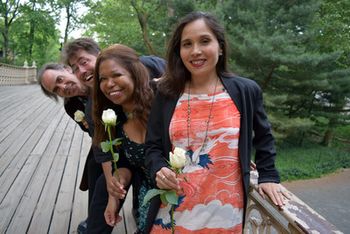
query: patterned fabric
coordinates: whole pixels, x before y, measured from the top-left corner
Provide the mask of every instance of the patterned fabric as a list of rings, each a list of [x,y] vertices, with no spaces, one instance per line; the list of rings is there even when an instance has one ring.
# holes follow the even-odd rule
[[[240,114],[232,100],[224,90],[215,94],[212,112],[212,117],[209,124],[206,144],[202,147],[206,133],[207,123],[213,96],[205,94],[194,95],[183,94],[178,101],[170,125],[170,138],[174,147],[180,147],[187,150],[189,163],[185,167],[179,178],[184,178],[181,183],[184,192],[179,198],[179,205],[174,207],[175,229],[177,233],[242,233],[244,198],[241,171],[238,154],[238,144],[240,125]],[[171,206],[161,206],[152,229],[152,233],[169,233],[170,227],[170,214]],[[188,97],[190,101],[191,112],[190,117],[190,129],[188,133]]]
[[[134,214],[139,234],[140,233],[144,233],[145,226],[149,208],[149,203],[143,207],[142,205],[144,197],[149,189],[151,189],[151,181],[148,173],[144,165],[144,161],[145,145],[143,144],[139,144],[130,140],[123,131],[123,142],[122,142],[125,153],[125,156],[133,167],[135,168],[133,171],[132,185],[133,187],[133,206]]]

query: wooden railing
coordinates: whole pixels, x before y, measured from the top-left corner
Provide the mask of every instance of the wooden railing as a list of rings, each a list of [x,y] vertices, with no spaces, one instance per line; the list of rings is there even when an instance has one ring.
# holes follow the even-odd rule
[[[0,84],[1,86],[10,85],[20,85],[34,83],[36,82],[36,78],[37,72],[35,62],[33,62],[32,66],[28,66],[27,62],[25,62],[23,67],[11,65],[0,63]]]
[[[268,199],[263,199],[258,192],[258,187],[257,182],[258,178],[258,174],[256,170],[251,172],[249,199],[246,217],[246,223],[244,233],[249,234],[253,233],[256,234],[267,233],[265,234],[276,233],[278,234],[283,233],[289,233],[293,234],[298,233],[319,233],[323,234],[338,233],[342,233],[332,224],[310,207],[283,186],[281,187],[289,194],[290,198],[286,199],[286,203],[282,211]]]

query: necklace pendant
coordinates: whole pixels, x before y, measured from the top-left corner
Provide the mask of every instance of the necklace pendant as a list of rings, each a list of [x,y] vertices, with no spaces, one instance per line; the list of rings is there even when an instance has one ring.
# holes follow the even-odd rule
[[[134,117],[134,113],[132,112],[125,112],[126,118],[129,119],[133,119]]]

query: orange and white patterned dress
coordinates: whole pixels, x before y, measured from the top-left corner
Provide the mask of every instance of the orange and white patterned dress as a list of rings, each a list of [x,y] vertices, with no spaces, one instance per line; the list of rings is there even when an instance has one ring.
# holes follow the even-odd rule
[[[174,207],[175,233],[221,233],[242,233],[244,197],[240,164],[238,154],[238,144],[240,125],[240,114],[234,103],[226,91],[221,91],[214,94],[215,98],[211,95],[203,94],[183,94],[178,101],[169,127],[171,141],[173,146],[188,150],[188,162],[179,178],[187,178],[180,183],[184,192],[179,198],[179,205]],[[161,206],[155,221],[151,233],[170,233],[171,228],[170,215],[171,205]],[[207,128],[207,122],[209,115],[212,104],[212,117]],[[206,144],[202,147],[206,133],[207,137]],[[190,103],[190,116],[188,116],[188,103]],[[190,124],[190,131],[188,131],[188,120]]]

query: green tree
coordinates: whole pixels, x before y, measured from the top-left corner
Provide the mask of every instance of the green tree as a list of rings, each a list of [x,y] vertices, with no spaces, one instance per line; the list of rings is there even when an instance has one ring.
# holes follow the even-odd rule
[[[64,36],[63,40],[65,44],[66,43],[68,39],[69,33],[70,33],[75,29],[77,28],[80,23],[80,18],[79,13],[82,7],[86,5],[88,3],[84,0],[55,0],[57,1],[53,1],[53,5],[56,6],[56,11],[60,12],[62,10],[64,11],[66,20],[65,28],[64,32]]]
[[[122,43],[132,47],[141,53],[146,54],[154,54],[163,57],[165,54],[168,38],[173,27],[179,18],[194,10],[215,10],[221,1],[181,0],[136,0],[122,1],[102,0],[100,1],[90,1],[89,6],[90,11],[83,19],[86,29],[85,35],[93,37],[97,40],[102,47],[115,43]]]
[[[340,61],[345,67],[349,67],[350,63],[350,58],[348,55],[350,52],[350,1],[344,0],[323,0],[321,6],[317,12],[318,18],[315,22],[315,26],[319,29],[320,33],[317,38],[317,39],[321,46],[321,50],[326,52],[331,51],[337,50],[343,52],[342,60]]]
[[[271,116],[272,123],[277,136],[281,138],[295,136],[301,144],[305,131],[316,125],[320,116],[330,121],[329,116],[330,110],[326,107],[335,103],[335,101],[320,99],[327,94],[336,92],[336,87],[341,86],[349,72],[338,68],[337,61],[341,54],[335,51],[321,52],[316,39],[320,31],[313,27],[320,2],[316,0],[296,1],[269,0],[263,1],[255,0],[228,2],[223,7],[223,13],[222,18],[225,22],[229,35],[233,55],[231,59],[235,71],[256,80],[264,90],[267,109]],[[337,116],[340,117],[340,112],[336,112]],[[341,98],[331,95],[337,99]]]
[[[135,14],[130,4],[124,1],[104,0],[103,1],[89,2],[89,11],[81,21],[85,24],[86,30],[85,35],[95,38],[99,43],[102,48],[115,43],[120,43],[125,44],[139,51],[143,51],[141,34]]]
[[[3,38],[2,43],[3,41],[3,45],[2,47],[4,60],[6,61],[13,60],[9,58],[9,54],[10,50],[9,49],[10,33],[10,29],[16,18],[18,17],[19,13],[19,9],[21,5],[19,0],[6,0],[0,2],[0,10],[1,22],[3,23],[0,28],[1,28],[1,33]]]
[[[56,22],[52,15],[52,13],[46,9],[46,1],[32,0],[25,5],[21,7],[21,14],[13,25],[12,30],[11,43],[12,41],[12,50],[15,55],[15,63],[20,65],[26,60],[30,65],[34,60],[39,66],[48,61],[56,61],[59,56],[59,47],[58,40],[59,36],[58,31],[56,28]]]
[[[337,60],[339,69],[341,68],[345,68],[349,69],[350,65],[350,22],[350,2],[345,0],[329,1],[331,0],[323,0],[320,8],[317,13],[319,18],[315,21],[315,25],[321,33],[318,35],[317,40],[320,45],[320,50],[326,52],[337,50],[341,53],[341,58]],[[349,75],[345,74],[341,80],[338,76],[329,78],[330,89],[320,94],[320,98],[326,103],[329,103],[326,107],[328,110],[328,120],[324,123],[322,122],[326,129],[322,143],[325,145],[330,145],[335,127],[348,124],[347,120],[349,120],[350,111],[349,106],[350,88]],[[337,114],[343,112],[342,115]]]

